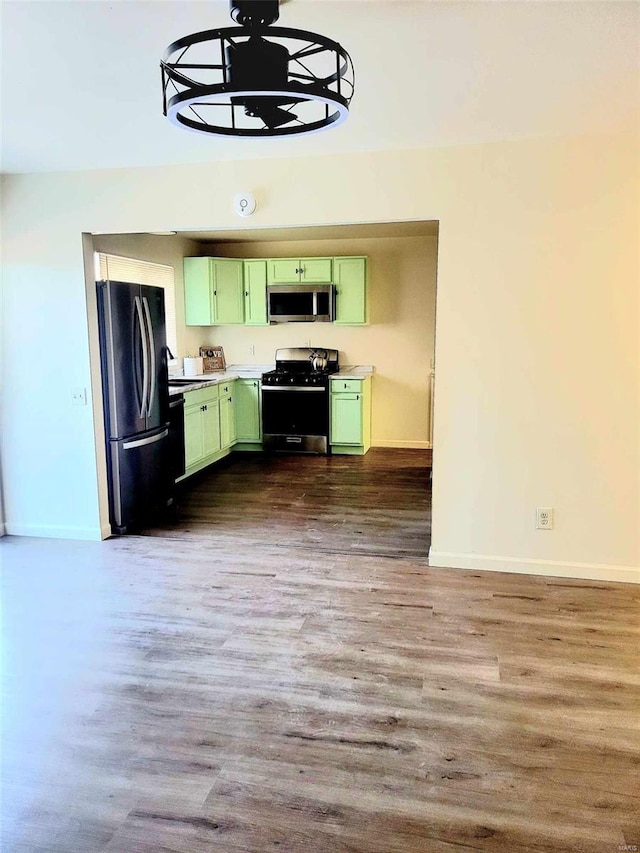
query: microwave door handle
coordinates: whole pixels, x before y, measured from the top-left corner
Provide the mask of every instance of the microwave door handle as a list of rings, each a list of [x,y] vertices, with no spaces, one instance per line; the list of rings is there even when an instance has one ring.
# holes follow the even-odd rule
[[[316,290],[314,290],[312,296],[313,296],[312,307],[312,313],[313,317],[317,317],[318,315],[318,304],[317,297],[318,295]]]

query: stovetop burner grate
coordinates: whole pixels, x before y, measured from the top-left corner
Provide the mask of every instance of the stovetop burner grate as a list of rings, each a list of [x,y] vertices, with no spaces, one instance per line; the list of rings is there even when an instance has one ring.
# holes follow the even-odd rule
[[[276,350],[276,369],[263,374],[263,384],[272,385],[280,384],[295,385],[313,385],[317,386],[328,385],[328,377],[339,370],[338,351],[324,348],[307,348],[280,349]],[[313,361],[316,356],[322,356],[326,361],[325,367],[319,369],[314,367]]]

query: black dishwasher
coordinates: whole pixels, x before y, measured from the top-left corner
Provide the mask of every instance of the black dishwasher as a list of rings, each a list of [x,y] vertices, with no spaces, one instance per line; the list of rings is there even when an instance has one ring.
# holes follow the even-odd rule
[[[170,396],[169,417],[169,451],[171,471],[174,480],[185,474],[184,419],[184,394],[176,394]]]

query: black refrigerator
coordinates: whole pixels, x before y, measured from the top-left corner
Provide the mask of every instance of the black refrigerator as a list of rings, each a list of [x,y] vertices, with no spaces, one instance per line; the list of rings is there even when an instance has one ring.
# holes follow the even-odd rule
[[[108,472],[110,521],[113,532],[121,534],[150,519],[170,503],[173,484],[169,454],[169,398],[164,296],[162,288],[112,281],[98,281],[97,291]]]

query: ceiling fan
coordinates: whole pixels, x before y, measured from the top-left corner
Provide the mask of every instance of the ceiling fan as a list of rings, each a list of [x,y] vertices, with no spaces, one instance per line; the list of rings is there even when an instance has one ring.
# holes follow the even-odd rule
[[[350,56],[340,44],[324,36],[301,30],[272,26],[279,18],[279,0],[230,0],[230,16],[239,26],[205,31],[180,38],[169,45],[161,62],[163,105],[163,113],[176,125],[198,132],[221,136],[262,137],[310,134],[340,125],[347,117],[355,85],[355,72]]]

